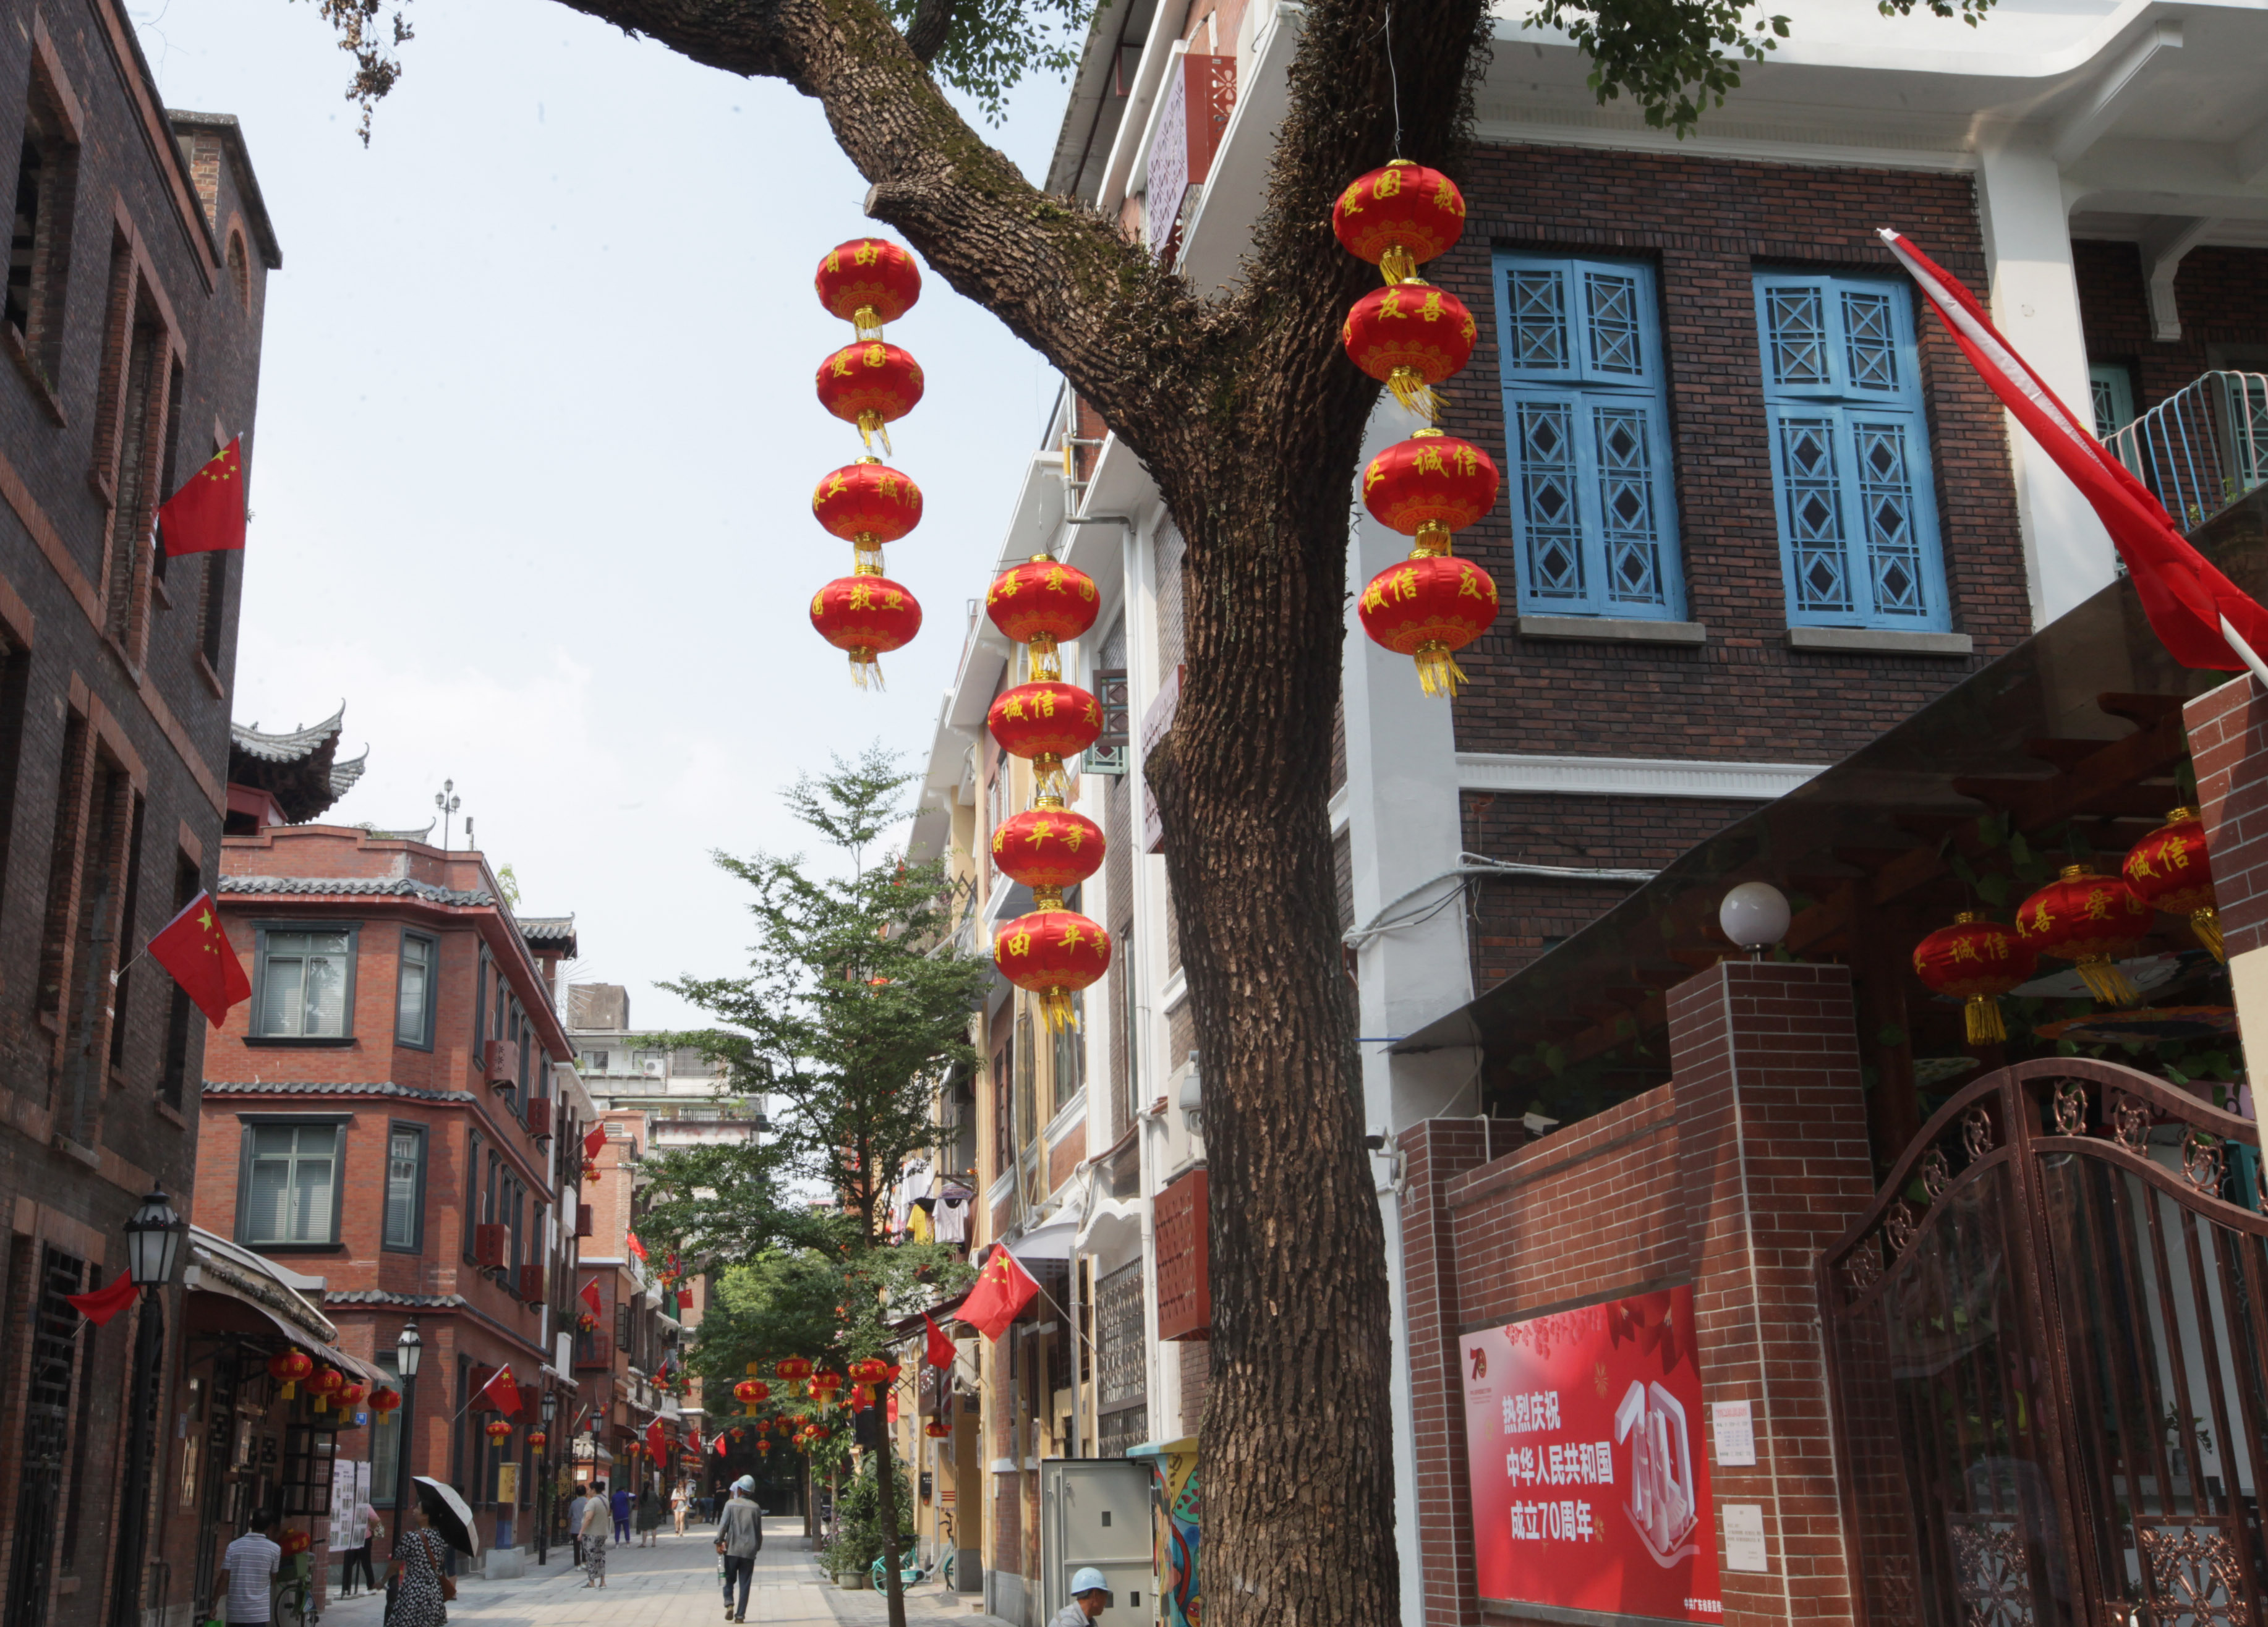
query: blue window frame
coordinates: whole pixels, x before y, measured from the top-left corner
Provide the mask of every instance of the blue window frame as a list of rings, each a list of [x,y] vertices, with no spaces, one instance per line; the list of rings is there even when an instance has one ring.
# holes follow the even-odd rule
[[[1949,622],[1909,292],[1903,283],[1884,280],[1765,273],[1754,279],[1776,504],[1789,624],[1944,630]]]
[[[1666,378],[1652,267],[1644,264],[1501,254],[1495,258],[1496,298],[1510,467],[1508,477],[1522,609],[1533,614],[1682,620],[1684,604],[1666,399]]]

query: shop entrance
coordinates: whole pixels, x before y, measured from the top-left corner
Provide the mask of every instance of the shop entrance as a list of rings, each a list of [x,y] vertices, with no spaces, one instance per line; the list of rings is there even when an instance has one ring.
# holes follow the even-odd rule
[[[2260,1622],[2268,1570],[2259,1508],[2260,1467],[2268,1450],[2268,1241],[2257,1126],[2136,1070],[2080,1058],[2046,1058],[1989,1075],[1955,1095],[1906,1150],[1862,1219],[1821,1258],[1820,1278],[1854,1589],[1873,1627],[2247,1627]]]

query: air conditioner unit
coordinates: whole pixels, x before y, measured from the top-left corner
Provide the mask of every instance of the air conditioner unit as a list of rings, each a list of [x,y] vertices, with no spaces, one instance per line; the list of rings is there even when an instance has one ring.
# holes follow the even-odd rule
[[[481,1269],[500,1269],[504,1266],[509,1248],[509,1229],[502,1224],[484,1223],[476,1226],[475,1231],[475,1262]]]
[[[517,1292],[519,1298],[532,1305],[541,1301],[544,1296],[544,1269],[539,1263],[521,1265],[518,1275]]]
[[[517,1086],[519,1072],[519,1048],[513,1042],[492,1040],[486,1042],[483,1074],[484,1081],[499,1086]]]
[[[530,1134],[538,1139],[548,1141],[552,1136],[552,1101],[549,1098],[538,1097],[530,1099],[526,1105],[526,1124]]]
[[[666,1062],[661,1059],[648,1059],[640,1065],[644,1077],[655,1079],[666,1079]]]

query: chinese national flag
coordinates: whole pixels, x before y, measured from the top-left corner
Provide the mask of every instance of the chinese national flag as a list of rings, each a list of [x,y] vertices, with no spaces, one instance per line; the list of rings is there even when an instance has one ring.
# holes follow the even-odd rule
[[[947,1368],[954,1366],[956,1358],[955,1347],[951,1338],[939,1329],[925,1313],[923,1319],[926,1329],[925,1351],[927,1362],[934,1367]]]
[[[158,508],[156,518],[167,556],[216,550],[242,550],[246,546],[247,518],[239,436],[209,460]]]
[[[594,1318],[603,1314],[603,1307],[596,1278],[585,1282],[578,1295]]]
[[[1005,1247],[997,1248],[980,1275],[980,1280],[957,1313],[960,1320],[975,1327],[989,1339],[997,1340],[1039,1290],[1039,1285]]]
[[[99,1326],[104,1325],[133,1301],[136,1292],[129,1272],[122,1270],[116,1278],[105,1287],[81,1294],[67,1296],[68,1302],[89,1320]]]
[[[475,1399],[491,1402],[497,1410],[507,1415],[518,1414],[521,1406],[519,1390],[508,1364],[497,1370]]]
[[[594,1124],[583,1139],[583,1146],[586,1159],[595,1159],[606,1144],[607,1133],[603,1124]]]
[[[648,1258],[647,1250],[633,1231],[627,1233],[629,1250],[643,1263]]]
[[[728,1446],[727,1437],[721,1433],[713,1440],[713,1449],[718,1456],[723,1457],[727,1454]]]
[[[661,1423],[658,1419],[649,1425],[645,1436],[647,1448],[655,1462],[659,1463],[666,1460],[666,1444]]]
[[[680,1288],[676,1292],[678,1307],[681,1311],[688,1311],[693,1307],[694,1295],[691,1290],[687,1288]]]
[[[201,893],[148,942],[147,950],[202,1010],[213,1027],[221,1027],[231,1007],[250,997],[251,984],[206,893]]]

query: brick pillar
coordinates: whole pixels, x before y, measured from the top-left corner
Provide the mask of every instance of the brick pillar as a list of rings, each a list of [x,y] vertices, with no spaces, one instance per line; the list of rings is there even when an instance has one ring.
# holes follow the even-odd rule
[[[1867,1123],[1849,971],[1841,966],[1726,961],[1669,991],[1668,1013],[1680,1172],[1686,1198],[1705,1400],[1712,1412],[1719,1402],[1748,1401],[1755,1421],[1756,1466],[1721,1466],[1709,1446],[1727,1624],[1849,1623],[1855,1616],[1841,1522],[1829,1396],[1814,1272],[1821,1250],[1840,1234],[1872,1196]],[[1723,1513],[1727,1504],[1761,1506],[1768,1571],[1734,1572],[1726,1565]]]
[[[1444,1119],[1422,1122],[1396,1138],[1403,1158],[1401,1212],[1409,1366],[1417,1472],[1417,1508],[1403,1529],[1414,1529],[1423,1569],[1424,1620],[1404,1627],[1475,1627],[1480,1621],[1464,1428],[1463,1395],[1457,1369],[1457,1339],[1462,1323],[1448,1190],[1455,1177],[1485,1161],[1484,1127],[1476,1120]]]
[[[2242,1033],[2268,1035],[2268,696],[2248,674],[2187,703],[2184,716],[2198,784],[2198,810],[2206,836],[2217,903]]]

